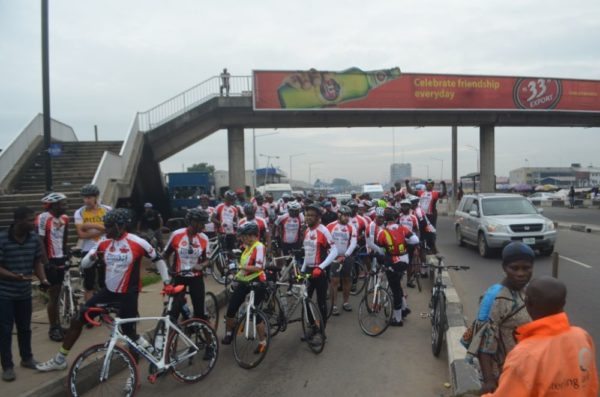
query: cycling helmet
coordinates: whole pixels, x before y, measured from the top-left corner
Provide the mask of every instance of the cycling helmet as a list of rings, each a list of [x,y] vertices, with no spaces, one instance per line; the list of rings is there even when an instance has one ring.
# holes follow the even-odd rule
[[[350,200],[346,205],[351,209],[356,208],[360,207],[359,206],[358,203],[354,200]]]
[[[409,198],[410,202],[413,204],[419,203],[420,199],[418,196],[412,195]]]
[[[384,210],[384,219],[387,221],[392,221],[396,220],[397,217],[398,219],[398,214],[397,210],[393,207],[386,207]]]
[[[326,200],[326,202],[325,200],[322,204],[322,206],[325,208],[330,208],[332,207],[332,203],[331,202]]]
[[[253,235],[258,236],[259,234],[259,228],[257,224],[253,222],[248,222],[239,227],[236,233],[240,236],[247,235]]]
[[[50,204],[59,202],[67,199],[67,196],[61,193],[53,192],[47,195],[41,199],[41,202],[46,204]]]
[[[264,196],[261,194],[257,194],[255,195],[255,199],[256,201],[260,200],[264,200]]]
[[[350,207],[344,205],[339,208],[338,213],[340,215],[344,215],[351,216],[352,212],[350,208]]]
[[[235,193],[231,190],[227,190],[224,194],[224,198],[227,199],[232,200],[236,200],[237,197]]]
[[[209,219],[209,214],[205,211],[203,209],[197,208],[193,208],[188,210],[186,214],[185,219],[188,224],[192,221],[199,221],[203,223],[207,223]]]
[[[373,205],[373,201],[369,200],[365,200],[364,202],[364,206],[367,208],[371,208]]]
[[[243,208],[244,215],[245,214],[251,213],[254,214],[255,212],[255,208],[253,204],[251,203],[245,203],[242,208]]]
[[[281,197],[283,199],[291,199],[291,198],[290,194],[286,193],[283,193]]]
[[[320,205],[316,203],[313,203],[305,207],[305,212],[307,212],[310,210],[312,210],[316,212],[319,217],[320,217],[322,213],[321,211],[321,207]]]
[[[129,210],[122,208],[118,208],[110,211],[105,214],[103,218],[103,221],[105,225],[111,224],[115,224],[119,226],[125,226],[131,222],[131,216]]]
[[[289,203],[287,209],[288,207],[288,211],[299,211],[301,210],[301,206],[299,202],[294,201]]]
[[[511,242],[503,248],[502,253],[502,257],[503,265],[519,260],[523,259],[529,261],[533,263],[535,256],[533,249],[529,246],[520,242]]]
[[[100,192],[97,186],[93,184],[86,184],[81,188],[80,192],[81,196],[99,196]]]
[[[377,207],[375,210],[375,215],[378,217],[384,217],[384,212],[385,212],[384,208],[380,207]]]
[[[404,199],[400,201],[400,205],[402,206],[405,205],[410,206],[411,204],[411,200],[407,199]]]

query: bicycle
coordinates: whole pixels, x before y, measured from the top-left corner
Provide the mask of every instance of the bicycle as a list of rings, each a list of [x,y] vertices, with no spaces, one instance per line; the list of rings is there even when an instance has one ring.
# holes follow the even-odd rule
[[[413,289],[416,283],[419,292],[422,292],[421,276],[422,264],[421,251],[418,245],[414,247],[414,251],[412,257],[412,261],[408,269],[407,274],[407,286],[411,284]]]
[[[442,263],[443,257],[436,254],[437,265],[431,263],[429,266],[434,269],[435,275],[433,282],[433,287],[432,296],[429,304],[431,324],[431,342],[432,352],[435,357],[438,357],[441,351],[442,343],[444,338],[444,334],[448,328],[446,313],[446,299],[445,290],[446,286],[443,281],[442,272],[444,269],[459,270],[468,270],[470,266],[457,266],[445,265]]]
[[[209,240],[209,250],[210,254],[209,261],[209,266],[211,270],[211,274],[215,281],[222,285],[226,283],[225,275],[229,262],[230,262],[228,253],[221,247],[223,247],[220,236],[216,236]]]
[[[217,335],[207,323],[199,319],[192,318],[178,325],[174,324],[169,317],[112,318],[109,314],[117,312],[109,305],[100,305],[88,309],[84,314],[86,321],[95,326],[100,326],[103,322],[111,328],[111,335],[108,341],[103,344],[96,344],[83,351],[75,360],[69,370],[67,380],[69,395],[76,396],[92,394],[102,396],[118,394],[132,397],[137,391],[139,384],[138,366],[131,353],[117,343],[123,343],[147,360],[157,371],[148,376],[148,380],[152,385],[162,373],[170,372],[174,378],[185,383],[195,383],[206,377],[214,367],[218,357],[218,342]],[[161,349],[155,351],[153,346],[142,338],[134,341],[121,332],[121,326],[128,323],[135,323],[145,321],[163,321],[166,328],[166,338]],[[162,291],[169,296],[181,293],[183,286],[166,285]],[[212,353],[208,360],[196,357],[199,352],[210,348]],[[91,318],[100,315],[100,322]]]
[[[361,330],[367,335],[374,337],[380,335],[387,330],[392,319],[393,311],[393,298],[391,293],[388,289],[388,285],[384,265],[377,265],[376,258],[369,274],[369,278],[373,283],[373,288],[369,288],[365,293],[359,304],[358,313],[358,319]]]
[[[367,266],[365,262],[369,255],[366,250],[365,246],[359,248],[359,250],[356,254],[352,256],[353,260],[353,264],[351,268],[351,276],[352,284],[351,288],[350,293],[353,296],[359,295],[365,287],[369,272]]]
[[[80,264],[82,257],[81,250],[72,248],[70,252],[70,256],[64,266],[64,277],[59,295],[58,306],[59,320],[62,328],[69,328],[71,320],[78,312],[79,308],[79,303],[83,298],[83,290],[80,288],[74,288],[73,283],[80,280],[82,278],[73,278],[71,275],[71,269],[79,269]]]

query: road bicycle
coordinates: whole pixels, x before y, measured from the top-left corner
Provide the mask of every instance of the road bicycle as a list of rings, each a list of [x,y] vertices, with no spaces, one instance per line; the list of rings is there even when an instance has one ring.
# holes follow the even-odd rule
[[[168,316],[160,317],[144,317],[123,319],[110,317],[118,310],[112,305],[99,305],[88,309],[83,315],[88,323],[99,327],[103,322],[111,328],[111,335],[107,343],[94,345],[83,351],[75,360],[69,370],[67,379],[68,391],[71,396],[91,395],[104,396],[119,395],[134,396],[139,386],[138,364],[130,352],[120,345],[124,344],[137,355],[146,359],[157,370],[148,376],[148,380],[152,385],[162,373],[170,372],[177,380],[186,383],[195,383],[205,378],[214,367],[218,357],[218,338],[212,327],[203,320],[193,318],[175,325]],[[165,325],[166,337],[161,348],[157,350],[141,336],[136,342],[121,332],[121,328],[124,324],[143,322],[147,321],[162,321]],[[167,295],[177,295],[183,291],[183,286],[166,285],[162,292]],[[100,321],[93,320],[95,316],[100,316]],[[211,354],[207,355],[205,350],[209,350]],[[204,357],[198,355],[205,351]]]
[[[375,257],[369,276],[369,284],[373,283],[373,287],[368,289],[361,300],[358,309],[358,319],[361,330],[367,335],[374,337],[380,335],[387,330],[391,321],[393,313],[393,298],[389,288],[384,266],[377,264]]]
[[[368,263],[369,255],[366,250],[366,247],[360,247],[358,252],[352,256],[353,262],[351,269],[351,276],[352,284],[350,294],[354,296],[358,295],[362,292],[365,287],[369,272],[367,264]]]
[[[446,299],[445,290],[446,286],[443,280],[442,273],[444,269],[459,270],[468,270],[470,266],[458,266],[444,265],[442,256],[436,254],[437,264],[432,263],[429,265],[434,271],[435,275],[433,281],[433,287],[432,296],[429,304],[431,324],[431,341],[432,353],[436,358],[440,354],[445,332],[448,328],[446,312]]]
[[[74,287],[74,284],[79,283],[82,279],[80,270],[79,270],[82,254],[80,249],[71,249],[69,257],[64,266],[64,277],[59,295],[58,304],[59,321],[62,328],[69,328],[71,320],[79,311],[79,302],[83,300],[83,289]],[[73,277],[71,272],[75,272],[79,277]]]
[[[226,272],[230,262],[231,262],[229,253],[223,249],[222,239],[219,235],[209,240],[209,250],[210,254],[209,261],[209,266],[211,270],[212,277],[220,284],[224,285],[226,282]]]
[[[421,248],[417,245],[416,245],[412,256],[412,260],[407,272],[407,286],[412,284],[412,289],[416,285],[419,292],[422,292],[422,287],[421,280],[422,276],[421,273],[423,264],[421,254]]]

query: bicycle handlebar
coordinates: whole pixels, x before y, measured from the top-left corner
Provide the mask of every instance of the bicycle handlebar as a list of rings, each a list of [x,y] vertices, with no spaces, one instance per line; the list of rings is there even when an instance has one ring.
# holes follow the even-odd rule
[[[84,313],[84,319],[90,324],[94,326],[100,326],[102,322],[94,320],[93,320],[90,315],[90,314],[94,313],[98,313],[101,317],[104,322],[110,324],[113,322],[111,317],[108,315],[108,311],[106,308],[96,307],[89,307]]]

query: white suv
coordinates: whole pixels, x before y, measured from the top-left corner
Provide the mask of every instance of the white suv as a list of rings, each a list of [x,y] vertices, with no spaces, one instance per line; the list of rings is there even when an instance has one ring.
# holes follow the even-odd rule
[[[492,255],[494,251],[503,247],[512,241],[520,241],[540,251],[541,255],[549,255],[553,252],[556,239],[556,232],[554,224],[551,220],[541,215],[542,210],[537,208],[526,198],[517,194],[482,193],[464,195],[455,213],[455,233],[457,242],[461,245],[465,243],[476,245],[481,256],[488,257]]]

